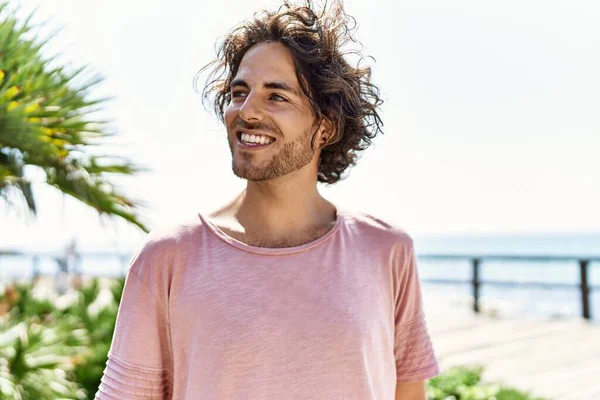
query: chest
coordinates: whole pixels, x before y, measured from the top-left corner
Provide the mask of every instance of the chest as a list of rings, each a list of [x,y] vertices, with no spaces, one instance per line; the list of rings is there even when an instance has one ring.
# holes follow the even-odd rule
[[[316,228],[312,230],[288,237],[281,237],[279,236],[270,238],[263,235],[259,236],[253,236],[241,231],[229,228],[224,226],[220,226],[220,229],[229,236],[241,242],[251,246],[270,248],[280,248],[300,246],[313,241],[319,238],[328,232],[331,228],[331,226]]]
[[[170,309],[172,329],[181,344],[190,340],[211,344],[213,350],[224,353],[233,351],[238,355],[245,352],[274,351],[270,347],[276,344],[282,348],[301,350],[303,346],[326,349],[356,348],[376,335],[393,333],[393,304],[388,267],[374,260],[358,257],[341,259],[324,253],[313,257],[296,258],[262,257],[252,261],[230,259],[189,266],[190,274],[179,282],[175,290],[176,300]]]

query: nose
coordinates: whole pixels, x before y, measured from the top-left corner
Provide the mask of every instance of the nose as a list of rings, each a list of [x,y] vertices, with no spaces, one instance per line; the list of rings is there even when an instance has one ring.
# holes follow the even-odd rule
[[[248,122],[253,121],[259,121],[263,119],[263,113],[259,98],[258,98],[252,94],[248,94],[243,103],[239,109],[239,116],[244,120]]]

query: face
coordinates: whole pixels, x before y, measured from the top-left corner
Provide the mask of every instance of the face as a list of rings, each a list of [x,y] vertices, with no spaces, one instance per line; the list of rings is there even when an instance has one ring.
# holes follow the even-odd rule
[[[315,132],[319,129],[315,138],[319,140],[322,129],[315,126],[313,113],[308,99],[303,93],[298,82],[291,53],[285,46],[279,43],[269,42],[256,45],[249,49],[243,58],[231,85],[231,101],[225,112],[225,121],[232,158],[232,168],[236,176],[252,181],[268,181],[301,170],[310,170],[311,166],[316,170],[320,151],[311,150],[311,141]]]

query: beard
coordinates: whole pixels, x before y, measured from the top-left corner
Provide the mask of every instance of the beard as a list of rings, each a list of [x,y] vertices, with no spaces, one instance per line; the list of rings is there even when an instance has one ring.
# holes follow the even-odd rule
[[[256,154],[252,152],[239,152],[236,159],[234,148],[235,143],[230,138],[229,145],[232,157],[232,169],[235,175],[241,178],[251,181],[266,181],[275,179],[298,170],[310,163],[315,153],[311,146],[311,127],[304,132],[294,142],[285,143],[271,159],[258,165]]]

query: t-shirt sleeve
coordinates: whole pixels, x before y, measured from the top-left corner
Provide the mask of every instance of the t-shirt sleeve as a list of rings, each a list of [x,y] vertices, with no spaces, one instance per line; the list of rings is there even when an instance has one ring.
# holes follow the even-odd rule
[[[143,266],[152,262],[143,249],[131,262],[118,311],[116,325],[106,365],[95,400],[127,400],[132,399],[156,400],[171,399],[172,377],[170,341],[167,311],[163,301],[161,302],[139,276]]]
[[[395,327],[394,350],[396,365],[397,382],[414,382],[429,379],[440,374],[441,369],[433,348],[429,333],[427,329],[417,266],[417,260],[412,239],[409,237],[402,247],[399,255],[396,259],[395,272]]]

